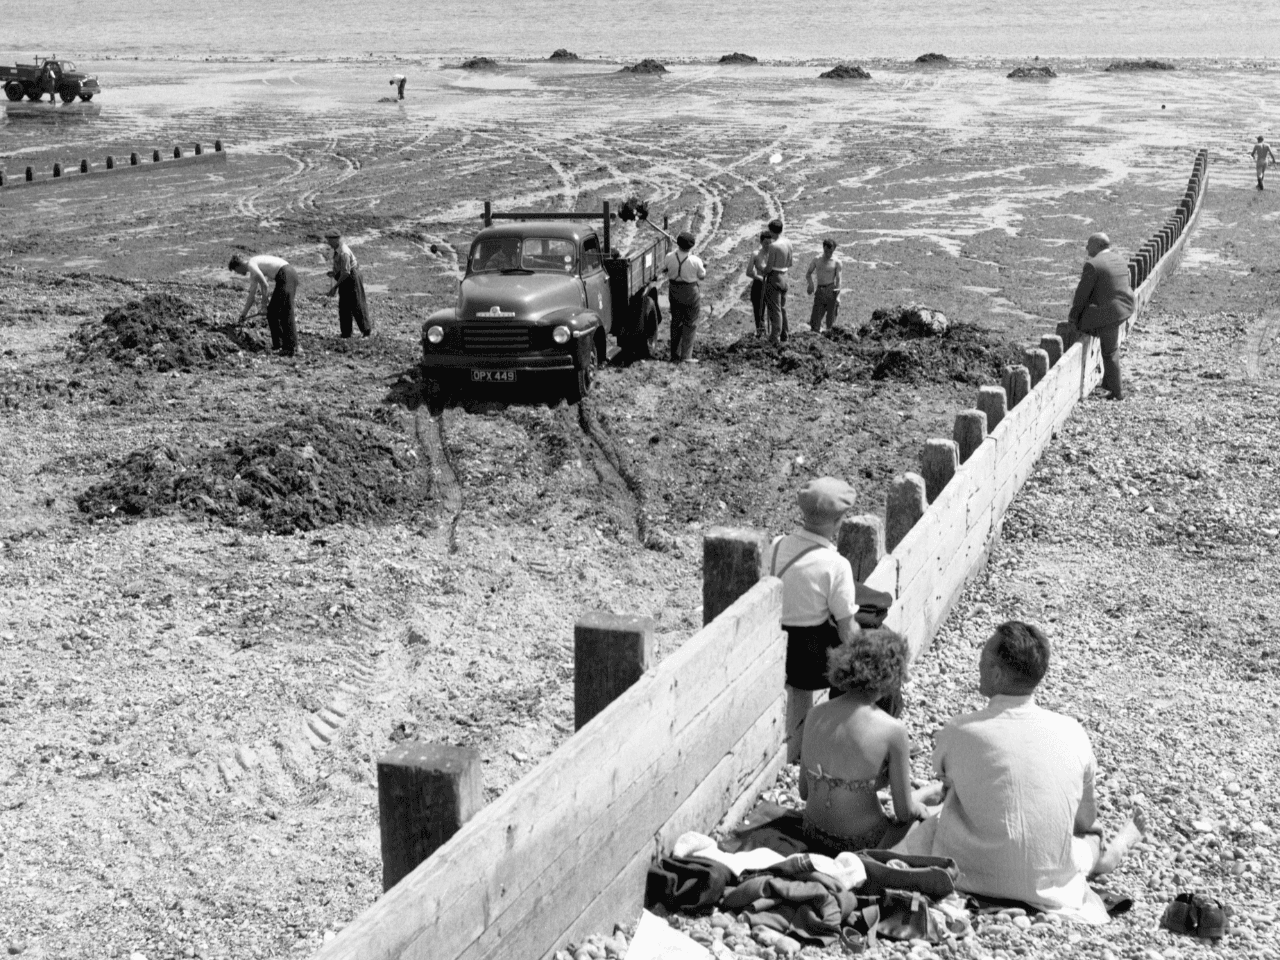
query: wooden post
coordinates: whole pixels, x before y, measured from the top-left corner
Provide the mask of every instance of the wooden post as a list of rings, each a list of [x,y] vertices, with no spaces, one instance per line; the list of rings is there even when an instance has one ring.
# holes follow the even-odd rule
[[[196,142],[193,149],[196,156],[199,156],[203,154],[203,149],[201,144]]]
[[[1049,359],[1050,367],[1054,366],[1060,360],[1064,350],[1064,343],[1061,337],[1055,334],[1051,335],[1046,334],[1041,337],[1040,344],[1040,348],[1045,351]]]
[[[1013,365],[1004,367],[1003,384],[1007,399],[1008,407],[1011,411],[1029,393],[1031,384],[1029,371],[1022,365]]]
[[[965,463],[987,437],[987,417],[985,412],[979,409],[970,409],[957,413],[953,430],[953,438],[956,444],[960,463]]]
[[[864,582],[885,554],[885,531],[884,524],[879,517],[870,514],[847,517],[843,520],[837,536],[837,546],[839,551],[851,564],[855,581]]]
[[[152,153],[152,162],[157,163],[161,162],[161,158],[159,150],[155,149]]]
[[[1049,354],[1044,350],[1039,348],[1031,348],[1024,351],[1026,365],[1030,378],[1030,385],[1034,388],[1047,373],[1050,366]]]
[[[114,169],[115,165],[114,157],[109,154],[106,158],[105,163],[106,169],[110,170]]]
[[[703,623],[708,624],[759,581],[765,571],[764,566],[766,539],[764,534],[754,529],[718,527],[708,531],[703,541]]]
[[[987,433],[993,432],[1007,414],[1007,398],[1004,388],[1000,386],[983,386],[979,388],[976,407],[986,414]]]
[[[926,490],[925,481],[920,475],[908,472],[895,477],[890,487],[886,503],[886,514],[885,533],[887,550],[892,551],[922,516],[927,508]]]
[[[921,455],[921,473],[925,482],[927,501],[932,503],[955,474],[959,464],[958,449],[956,442],[952,440],[934,438],[927,440]]]
[[[417,741],[406,741],[381,757],[377,764],[378,793],[384,892],[390,889],[454,834],[483,806],[481,755],[475,749]]]
[[[1064,353],[1079,340],[1079,332],[1073,324],[1067,321],[1063,321],[1056,325],[1055,333],[1062,341]]]
[[[82,174],[86,174],[90,171],[90,166],[89,162],[86,158],[82,158],[80,165],[80,171]]]
[[[59,178],[62,176],[62,168],[60,162],[54,162],[52,174],[54,178]]]
[[[654,621],[648,617],[617,615],[607,611],[590,611],[579,618],[574,627],[574,683],[575,729],[580,729],[641,677],[651,667],[654,650]]]

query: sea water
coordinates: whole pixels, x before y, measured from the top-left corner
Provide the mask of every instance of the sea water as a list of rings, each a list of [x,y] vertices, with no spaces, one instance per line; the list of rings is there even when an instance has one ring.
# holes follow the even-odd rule
[[[1053,0],[845,0],[800,3],[754,0],[441,0],[362,4],[342,0],[130,0],[126,3],[85,3],[81,0],[43,0],[35,6],[0,0],[0,53],[7,59],[51,54],[88,60],[107,57],[178,58],[272,57],[322,59],[362,56],[540,58],[563,46],[585,57],[631,61],[647,57],[696,62],[739,51],[772,61],[820,61],[871,58],[911,58],[932,50],[954,58],[1093,57],[1269,58],[1280,53],[1280,2],[1246,3],[1235,0],[1091,0],[1087,4]]]

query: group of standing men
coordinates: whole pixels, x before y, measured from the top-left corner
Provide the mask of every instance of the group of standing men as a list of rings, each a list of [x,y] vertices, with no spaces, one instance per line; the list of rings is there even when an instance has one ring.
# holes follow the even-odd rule
[[[229,270],[250,278],[249,289],[239,320],[247,319],[259,294],[266,306],[265,311],[272,342],[272,349],[284,356],[296,356],[298,352],[295,304],[298,276],[294,267],[281,257],[265,254],[247,257],[237,253],[230,259]],[[351,338],[354,323],[365,337],[372,335],[373,327],[369,314],[362,277],[356,257],[337,230],[328,230],[324,236],[332,251],[332,267],[328,274],[334,282],[326,294],[329,298],[338,295],[340,335],[344,338]]]

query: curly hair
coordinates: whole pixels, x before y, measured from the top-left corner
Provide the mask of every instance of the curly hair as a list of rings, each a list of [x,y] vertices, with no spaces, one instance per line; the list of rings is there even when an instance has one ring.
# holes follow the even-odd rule
[[[902,636],[887,628],[877,628],[861,631],[845,643],[828,651],[827,678],[833,688],[842,692],[859,692],[882,694],[898,688],[906,679],[909,657],[907,644]]]

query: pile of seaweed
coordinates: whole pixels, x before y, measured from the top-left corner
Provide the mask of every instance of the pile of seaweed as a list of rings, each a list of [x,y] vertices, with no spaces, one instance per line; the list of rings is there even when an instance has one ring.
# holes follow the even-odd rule
[[[915,63],[926,65],[943,65],[951,63],[949,58],[943,54],[931,52],[922,55],[916,58]]]
[[[383,521],[407,514],[422,503],[426,484],[416,451],[397,430],[375,420],[359,421],[344,418],[304,415],[281,424],[229,439],[222,445],[203,448],[175,446],[137,450],[116,465],[109,480],[89,488],[76,501],[86,518],[132,520],[178,513],[210,516],[229,526],[287,535],[341,522]]]
[[[576,53],[570,51],[565,48],[558,48],[549,56],[548,60],[553,61],[576,61],[580,59]]]
[[[497,67],[498,63],[494,60],[488,57],[481,56],[466,60],[459,65],[461,69],[473,70],[488,69],[492,69]]]
[[[911,383],[960,382],[975,385],[998,383],[1004,366],[1024,362],[1021,345],[1000,339],[980,326],[964,323],[949,323],[941,334],[927,335],[889,319],[879,323],[874,320],[854,333],[840,326],[819,336],[804,331],[778,346],[751,334],[723,347],[708,346],[699,349],[705,360],[718,360],[784,373],[815,385],[829,379],[839,382],[893,381]]]
[[[850,79],[870,79],[871,75],[861,66],[843,63],[819,75],[819,78],[843,80]]]
[[[1159,71],[1167,71],[1177,69],[1175,65],[1155,59],[1147,59],[1143,60],[1122,60],[1114,61],[1105,68],[1105,72]]]
[[[152,368],[163,371],[207,365],[242,351],[259,352],[268,349],[268,343],[258,330],[243,328],[234,324],[215,325],[205,313],[187,300],[177,295],[162,292],[152,293],[111,310],[99,321],[87,321],[73,333],[67,351],[68,358],[78,364],[89,364],[106,359],[122,366]]]
[[[647,75],[664,74],[668,72],[664,64],[654,59],[646,58],[631,66],[622,68],[617,72],[624,73]]]
[[[1017,79],[1045,79],[1058,77],[1055,70],[1049,66],[1019,66],[1008,74],[1006,78]]]
[[[754,56],[738,52],[734,52],[722,56],[719,60],[719,64],[732,65],[755,65],[759,63],[758,59]]]

